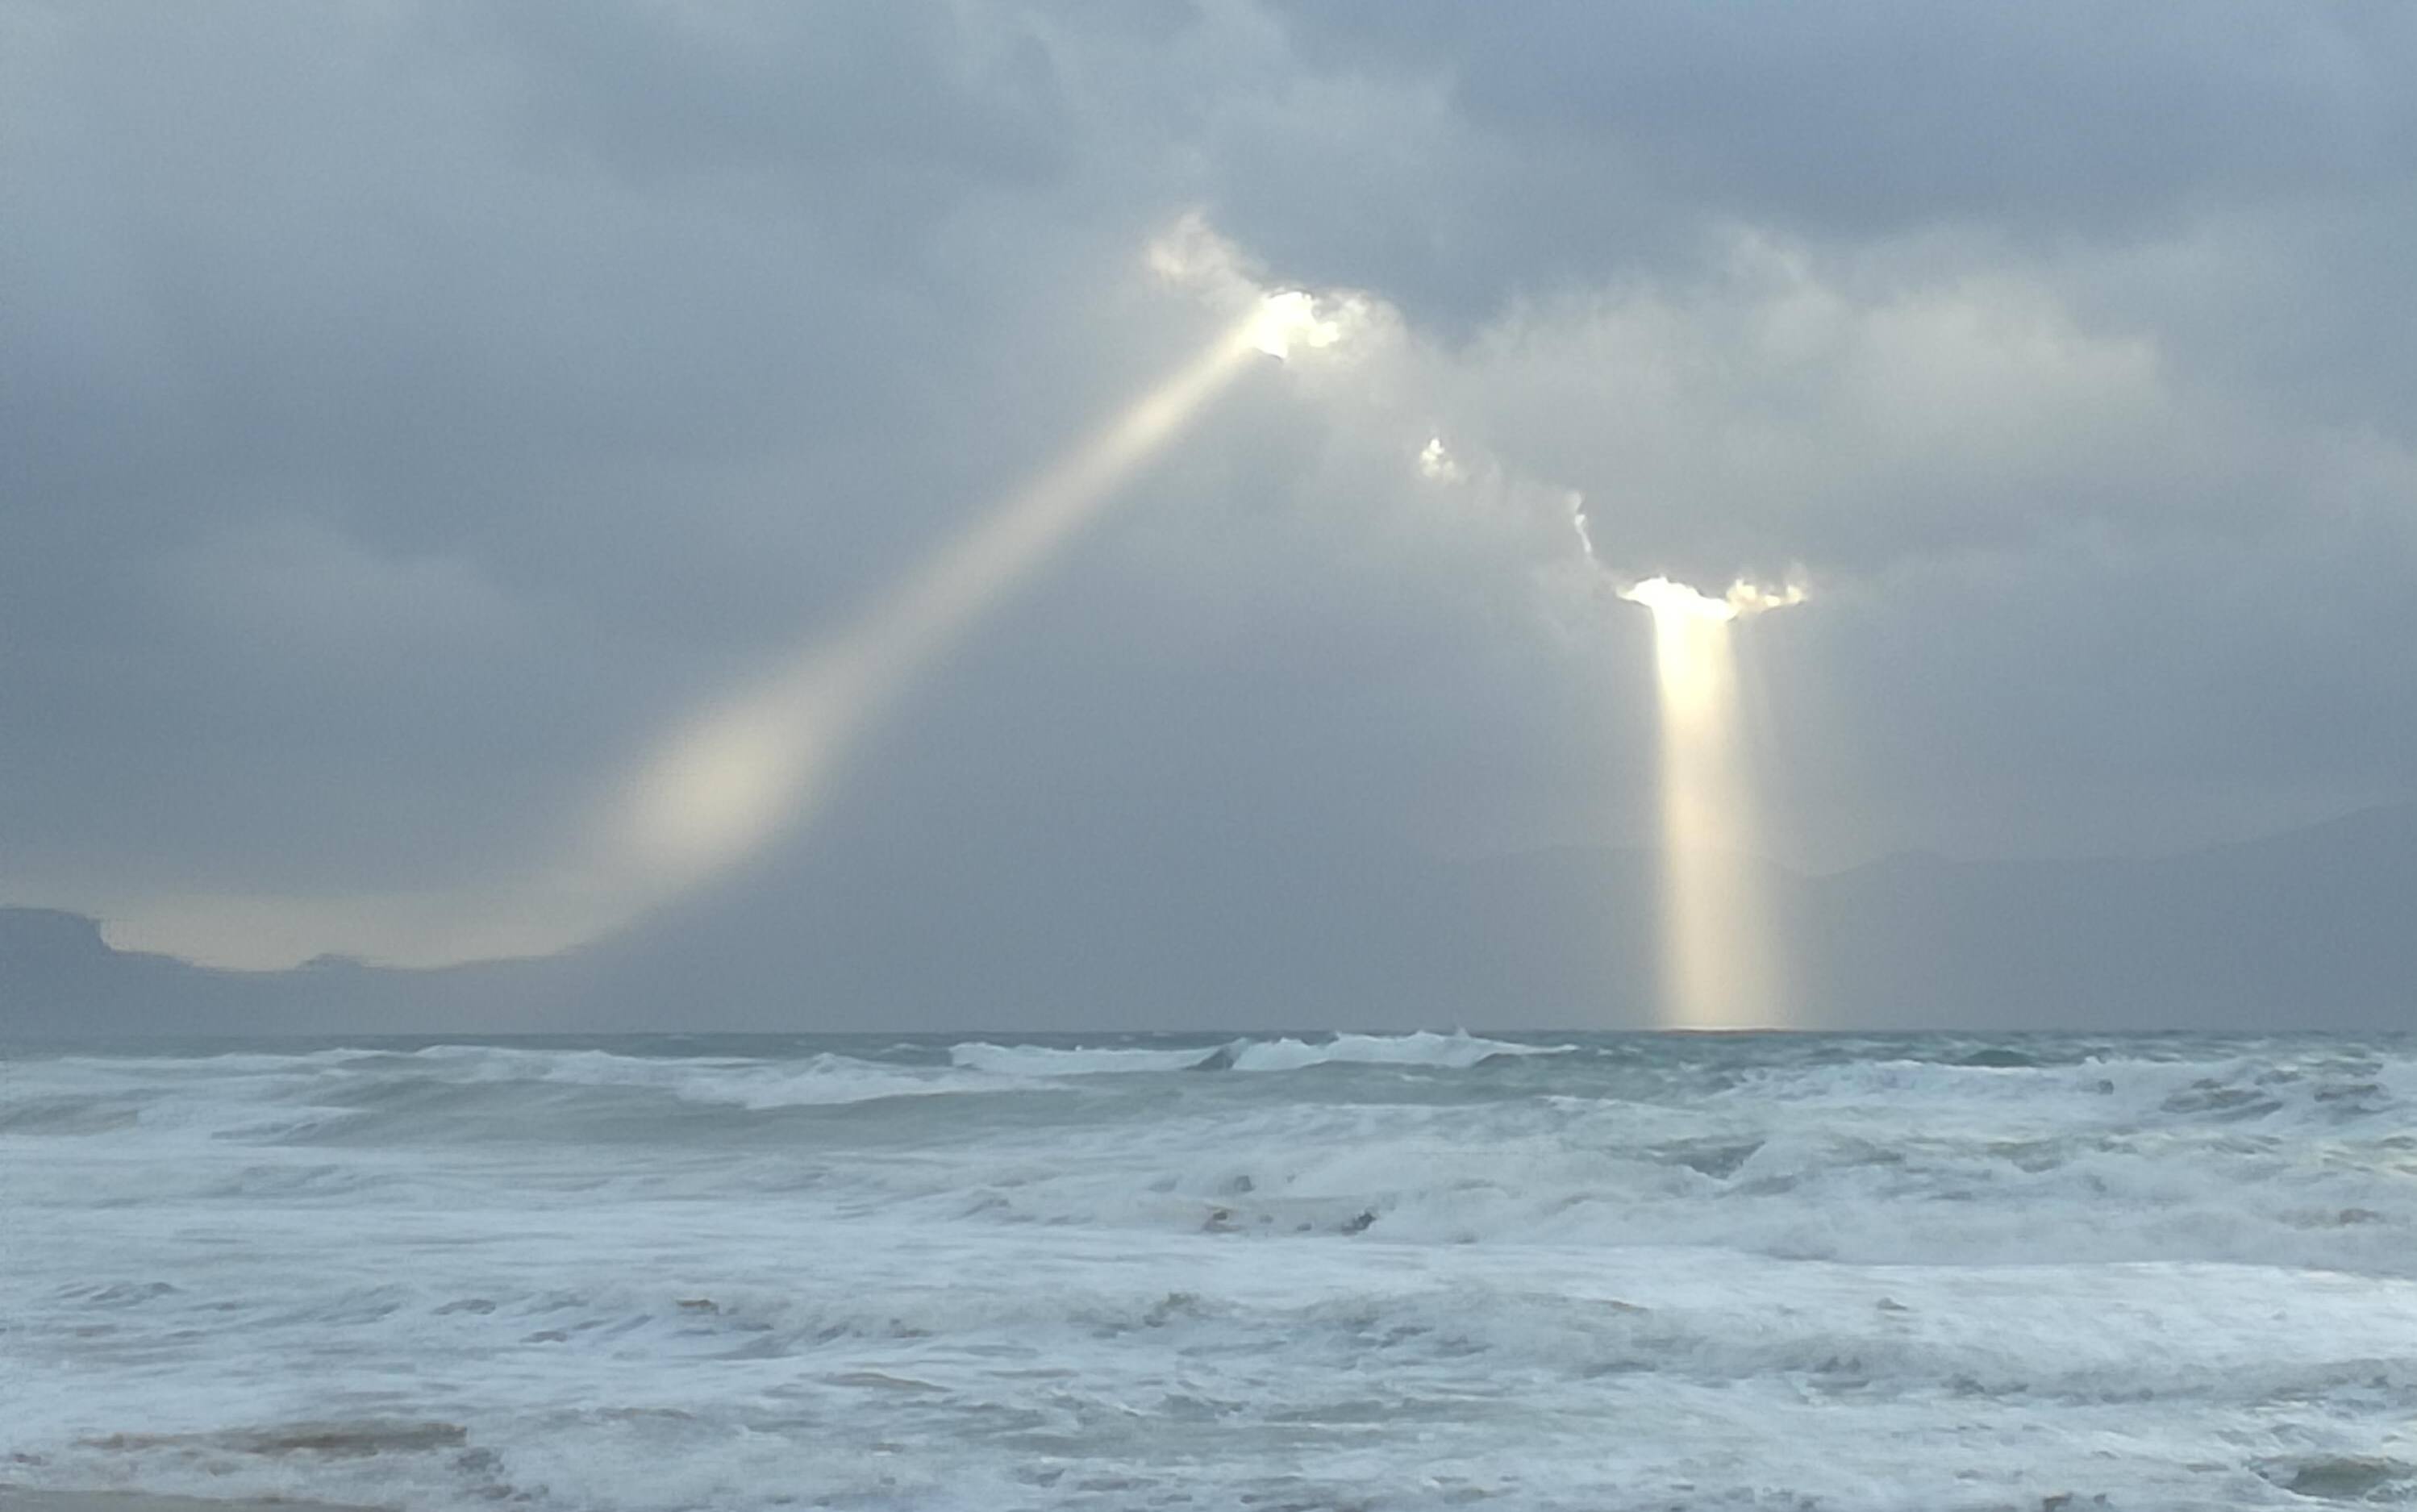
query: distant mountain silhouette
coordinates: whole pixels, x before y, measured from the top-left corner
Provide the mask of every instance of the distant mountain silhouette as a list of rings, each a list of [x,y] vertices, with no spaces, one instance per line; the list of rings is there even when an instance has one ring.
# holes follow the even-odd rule
[[[552,961],[493,962],[434,971],[388,970],[331,958],[282,972],[235,972],[200,967],[169,956],[116,950],[106,943],[95,919],[44,908],[0,908],[0,1038],[20,1039],[381,1032],[411,1033],[425,1028],[513,1030],[517,990],[539,986],[559,964]]]
[[[1660,867],[1647,853],[1568,848],[1463,863],[1397,854],[1305,854],[1262,836],[1198,867],[1181,854],[1112,852],[1070,885],[1005,893],[975,882],[1012,870],[809,855],[734,880],[598,945],[551,960],[405,972],[329,960],[281,973],[235,974],[110,948],[91,920],[50,910],[0,908],[0,1036],[716,1029],[1104,1028],[1439,1025],[1644,1027],[1654,1021]],[[1803,1027],[2417,1028],[2417,805],[2374,809],[2286,835],[2151,860],[1966,861],[1908,855],[1818,878],[1769,869],[1794,1022]]]
[[[1795,955],[1811,1004],[1836,1021],[1909,1025],[2040,1021],[2076,1026],[2417,1026],[2417,805],[2371,809],[2297,832],[2173,856],[2145,859],[1956,862],[1906,855],[1801,885],[1793,891]]]

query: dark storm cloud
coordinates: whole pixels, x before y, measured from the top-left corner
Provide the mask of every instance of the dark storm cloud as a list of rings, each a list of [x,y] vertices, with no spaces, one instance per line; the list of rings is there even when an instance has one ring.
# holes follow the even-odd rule
[[[707,38],[669,49],[641,18],[598,12],[573,53],[443,16],[397,22],[294,10],[28,13],[16,200],[23,212],[11,286],[30,291],[13,350],[8,639],[51,693],[17,768],[56,768],[11,795],[18,857],[88,848],[189,868],[184,837],[237,877],[287,851],[296,832],[350,832],[350,852],[478,845],[445,811],[465,797],[489,819],[546,811],[540,794],[683,675],[710,675],[733,652],[794,637],[806,612],[965,499],[996,438],[965,432],[965,380],[1010,342],[931,229],[1002,171],[1039,172],[1041,149],[1007,144],[1008,114],[926,53],[950,38],[863,10],[844,36]],[[871,108],[819,91],[821,115],[755,120],[732,97],[773,59],[818,63]],[[966,463],[902,467],[900,437],[931,434]],[[881,112],[928,112],[925,129],[902,133]],[[854,70],[867,54],[893,59],[875,83]]]
[[[1708,215],[1851,240],[1954,224],[2029,243],[2157,234],[2225,206],[2299,206],[2409,188],[2417,144],[2417,106],[2399,83],[2417,47],[2417,22],[2396,7],[2202,6],[2185,23],[2157,7],[2068,4],[2008,7],[1854,3],[1816,8],[1527,6],[1514,25],[1479,9],[1444,3],[1334,0],[1300,8],[1304,54],[1328,67],[1391,69],[1445,89],[1496,186],[1483,208],[1494,235],[1474,217],[1457,221],[1483,250],[1462,273],[1482,301],[1508,275],[1589,279],[1642,241]],[[1447,216],[1467,206],[1469,184],[1435,198]],[[1592,245],[1565,234],[1591,223],[1604,237]]]
[[[2417,22],[2394,8],[1523,8],[1215,5],[1142,13],[949,5],[580,9],[15,7],[6,20],[9,325],[0,514],[0,880],[8,898],[131,915],[216,894],[332,900],[480,885],[557,852],[663,730],[865,604],[935,543],[1208,339],[1211,312],[1142,274],[1142,248],[1194,209],[1276,280],[1365,289],[1391,321],[1348,374],[1257,374],[1141,477],[1124,511],[1014,602],[874,735],[830,824],[862,855],[960,856],[954,887],[1076,899],[1137,854],[1216,872],[1219,835],[1276,835],[1285,854],[1482,850],[1644,836],[1652,800],[1642,629],[1575,555],[1573,490],[1614,571],[1810,571],[1825,604],[1754,627],[1782,847],[1822,862],[1908,845],[2028,854],[2181,846],[2409,794],[2417,697],[2403,653],[2417,552],[2409,239],[2417,233]],[[1435,434],[1459,476],[1421,477],[1413,458]]]

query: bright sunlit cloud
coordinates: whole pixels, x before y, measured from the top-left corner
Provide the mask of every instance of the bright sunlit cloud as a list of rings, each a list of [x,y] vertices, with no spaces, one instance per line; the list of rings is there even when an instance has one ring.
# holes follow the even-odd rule
[[[1245,324],[1250,349],[1286,361],[1347,343],[1356,348],[1366,345],[1370,330],[1390,313],[1369,295],[1352,290],[1309,290],[1277,281],[1257,259],[1216,231],[1199,212],[1185,214],[1148,244],[1145,264],[1161,281]]]
[[[1708,597],[1693,587],[1660,575],[1633,583],[1619,591],[1620,598],[1645,606],[1658,616],[1726,622],[1803,603],[1809,595],[1801,582],[1791,582],[1771,589],[1741,578],[1732,582],[1721,597]]]
[[[1250,330],[1250,343],[1258,351],[1281,360],[1288,360],[1296,349],[1319,350],[1332,345],[1343,336],[1340,321],[1320,314],[1315,297],[1300,290],[1287,290],[1267,295]]]
[[[1431,481],[1442,483],[1457,482],[1466,478],[1465,471],[1439,436],[1432,436],[1417,456],[1417,464],[1421,476]]]
[[[1749,617],[1774,610],[1801,604],[1807,600],[1808,593],[1802,583],[1791,582],[1776,589],[1767,588],[1741,579],[1731,584],[1725,596],[1725,601],[1738,617]]]

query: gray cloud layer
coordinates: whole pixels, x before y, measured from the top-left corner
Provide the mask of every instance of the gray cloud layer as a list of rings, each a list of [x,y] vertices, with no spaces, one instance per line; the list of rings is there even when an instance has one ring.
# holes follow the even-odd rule
[[[920,686],[863,755],[820,843],[948,870],[951,894],[1095,897],[1103,869],[1200,871],[1170,899],[1254,885],[1239,836],[1282,836],[1286,854],[1474,853],[1650,835],[1652,724],[1644,625],[1576,555],[1568,496],[1581,492],[1606,560],[1622,571],[1809,573],[1820,601],[1747,634],[1776,852],[1818,866],[1914,846],[1998,855],[2178,849],[2417,793],[2416,514],[2417,17],[2389,6],[1646,8],[1208,4],[1141,13],[1074,7],[118,8],[15,5],[0,20],[10,317],[0,426],[0,899],[92,909],[143,939],[238,960],[381,943],[330,924],[410,898],[479,895],[573,845],[609,788],[674,724],[860,607],[991,502],[1209,338],[1216,312],[1148,276],[1143,249],[1193,212],[1280,280],[1366,290],[1384,319],[1351,360],[1249,376],[1145,476],[1113,516]],[[1441,436],[1460,476],[1424,477],[1414,459]]]

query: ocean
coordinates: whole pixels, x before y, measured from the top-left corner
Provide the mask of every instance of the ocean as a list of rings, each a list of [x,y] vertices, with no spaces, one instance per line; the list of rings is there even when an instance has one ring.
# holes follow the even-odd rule
[[[1187,1036],[682,1037],[11,1048],[0,1071],[0,1485],[552,1512],[828,1506],[852,1508],[2178,1509],[2417,1505],[2417,1043],[2405,1037],[1420,1035]]]

